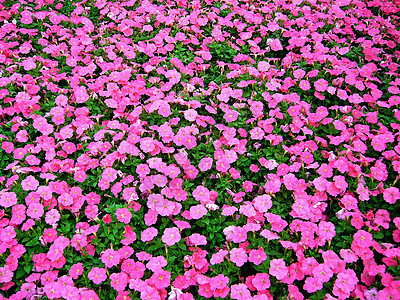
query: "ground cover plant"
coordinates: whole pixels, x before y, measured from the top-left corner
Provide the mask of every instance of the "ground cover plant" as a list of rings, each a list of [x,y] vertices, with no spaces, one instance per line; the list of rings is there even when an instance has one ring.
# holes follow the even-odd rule
[[[359,299],[400,299],[400,193],[399,189],[400,165],[400,67],[400,1],[381,0],[174,1],[38,0],[0,1],[0,299]]]

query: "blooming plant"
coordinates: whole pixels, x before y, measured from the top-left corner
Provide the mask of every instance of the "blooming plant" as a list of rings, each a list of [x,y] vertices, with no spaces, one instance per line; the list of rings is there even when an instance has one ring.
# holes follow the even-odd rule
[[[400,184],[400,47],[400,2],[396,0],[267,0],[263,1],[211,0],[136,0],[118,1],[96,0],[0,0],[0,299],[349,299],[400,299]]]

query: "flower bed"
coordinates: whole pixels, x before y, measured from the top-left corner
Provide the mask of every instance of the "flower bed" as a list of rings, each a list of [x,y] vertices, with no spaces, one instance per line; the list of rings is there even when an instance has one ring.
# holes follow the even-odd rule
[[[400,206],[399,176],[400,166],[400,76],[400,4],[398,0],[275,1],[108,1],[0,0],[0,289],[0,299],[343,299],[400,299]]]

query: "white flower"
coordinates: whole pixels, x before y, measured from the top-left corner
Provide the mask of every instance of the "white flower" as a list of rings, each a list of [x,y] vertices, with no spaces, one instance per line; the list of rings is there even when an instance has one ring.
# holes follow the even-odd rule
[[[169,300],[178,300],[183,293],[182,290],[179,289],[174,287],[171,287],[171,292],[167,295],[169,295]]]

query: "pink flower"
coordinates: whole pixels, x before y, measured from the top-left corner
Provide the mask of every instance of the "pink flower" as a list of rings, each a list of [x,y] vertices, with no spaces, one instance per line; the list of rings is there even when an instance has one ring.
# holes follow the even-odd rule
[[[334,224],[330,222],[322,221],[321,221],[318,228],[317,233],[318,236],[326,240],[330,240],[336,235],[335,228]]]
[[[323,284],[322,281],[314,277],[307,277],[304,284],[303,288],[309,293],[313,293],[323,288]]]
[[[259,291],[263,291],[268,289],[270,287],[270,283],[269,276],[267,273],[257,273],[253,279],[252,278],[252,283],[255,288]]]
[[[119,208],[118,210],[117,208],[116,214],[118,221],[123,223],[128,224],[130,221],[132,217],[132,213],[126,208]]]
[[[190,217],[193,219],[199,219],[206,215],[208,211],[207,210],[204,206],[199,204],[200,205],[192,206],[190,209]]]
[[[399,201],[400,197],[400,192],[398,188],[396,187],[390,187],[383,190],[383,197],[385,201],[391,204],[395,204],[398,199]]]
[[[151,276],[150,280],[155,286],[156,288],[160,289],[168,287],[170,285],[171,273],[168,271],[160,269],[159,269],[154,272],[155,273]]]
[[[18,142],[24,143],[28,141],[28,134],[26,130],[21,130],[17,133],[16,137]]]
[[[17,204],[17,198],[15,193],[13,192],[3,192],[0,198],[0,205],[6,208],[10,207],[16,204]]]
[[[82,170],[78,170],[78,171],[74,173],[74,180],[75,180],[82,183],[86,180],[87,176],[86,172]]]
[[[139,176],[144,177],[150,173],[150,170],[147,164],[139,164],[136,168],[136,172]]]
[[[256,127],[254,128],[250,131],[251,139],[256,140],[262,140],[264,137],[265,133],[260,127]]]
[[[79,251],[85,247],[86,247],[87,243],[87,239],[85,235],[81,234],[75,234],[71,241],[71,246],[72,246],[78,251]]]
[[[310,81],[305,80],[301,80],[299,86],[302,90],[306,91],[310,89],[311,87],[310,83],[308,82]]]
[[[271,50],[276,51],[284,50],[283,49],[283,47],[279,39],[279,38],[275,39],[269,39],[267,40],[267,44],[270,46]]]
[[[253,200],[253,204],[256,209],[260,212],[263,213],[267,212],[272,206],[272,203],[271,196],[267,195],[263,195],[259,196],[256,196]]]
[[[50,209],[52,210],[47,211],[45,218],[45,222],[50,225],[52,225],[56,223],[60,218],[60,216],[59,212],[55,209]]]
[[[25,11],[21,12],[21,20],[20,18],[21,23],[26,24],[31,24],[33,21],[32,17],[32,13],[29,11],[23,10]]]
[[[228,283],[229,283],[229,279],[228,277],[223,275],[224,274],[220,274],[215,277],[210,279],[210,288],[214,291],[218,289],[222,289],[226,287],[227,287]]]
[[[201,171],[204,172],[212,168],[213,159],[209,157],[203,157],[200,161],[198,166]]]
[[[259,265],[268,258],[264,250],[262,248],[257,250],[252,249],[250,252],[249,257],[249,261],[255,264],[255,265]]]
[[[116,170],[112,168],[108,167],[103,171],[102,175],[102,179],[106,181],[107,182],[113,182],[117,177],[117,170]]]
[[[343,298],[345,295],[344,299],[350,296],[350,294],[354,289],[359,280],[358,279],[354,271],[350,269],[349,269],[344,272],[340,272],[337,276],[337,278],[334,284],[333,291],[332,291],[335,296]]]
[[[358,206],[357,205],[357,199],[349,195],[346,195],[339,201],[344,205],[345,209],[350,210],[357,210]]]
[[[128,280],[129,278],[127,274],[123,272],[119,272],[121,273],[113,273],[110,275],[111,283],[110,282],[111,287],[115,289],[117,291],[123,291],[127,285],[128,284]]]
[[[27,58],[29,59],[24,60],[22,63],[22,65],[26,71],[29,71],[36,68],[36,64],[33,59]]]
[[[328,86],[328,81],[325,81],[327,80],[321,78],[321,79],[318,80],[314,82],[314,84],[316,91],[321,92],[325,92]]]
[[[43,205],[39,203],[32,203],[32,204],[28,206],[27,213],[27,215],[33,219],[38,219],[42,216],[44,212]]]
[[[233,299],[242,300],[246,300],[251,299],[251,294],[246,285],[242,283],[234,285],[231,286],[231,298]]]
[[[152,240],[158,234],[158,230],[157,229],[153,227],[149,227],[142,232],[141,236],[141,240],[144,242],[148,242]]]
[[[37,188],[39,184],[39,183],[34,177],[30,175],[25,179],[21,181],[21,185],[23,189],[23,190],[28,191],[30,190],[35,191]]]
[[[189,109],[185,111],[184,115],[185,119],[192,122],[195,121],[198,114],[196,110],[192,109]]]
[[[248,258],[246,252],[241,248],[233,248],[230,252],[230,260],[236,264],[239,267],[243,266],[244,263],[247,262]]]
[[[79,275],[83,274],[83,267],[82,263],[79,263],[72,265],[69,271],[69,276],[70,274],[71,278],[76,279],[80,276]]]
[[[120,260],[120,254],[116,251],[112,249],[106,249],[101,255],[101,260],[105,265],[108,268],[110,268],[119,264]]]
[[[229,252],[226,250],[220,249],[217,253],[213,254],[210,260],[210,264],[213,265],[222,263],[225,257]]]
[[[210,195],[211,195],[209,190],[203,186],[197,186],[195,190],[194,190],[192,194],[193,196],[196,200],[201,202],[204,201],[204,202],[210,200]]]
[[[228,110],[224,115],[223,117],[228,123],[236,121],[238,117],[239,113],[236,111],[232,110]]]
[[[107,278],[106,270],[103,268],[96,267],[92,268],[88,274],[88,278],[94,282],[92,283],[99,284],[106,280]]]
[[[240,172],[234,168],[230,168],[229,171],[229,172],[231,175],[233,179],[237,179],[241,178]]]
[[[243,183],[243,187],[246,193],[251,192],[253,191],[253,187],[255,184],[250,181],[246,181],[244,182]]]
[[[268,62],[264,61],[261,61],[259,62],[257,67],[260,72],[265,72],[269,70],[271,66]]]
[[[195,233],[188,237],[189,241],[189,245],[194,246],[205,245],[207,244],[207,240],[206,237],[200,234],[196,233]]]
[[[0,240],[3,242],[7,243],[12,241],[16,235],[16,233],[14,227],[10,226],[6,226],[6,227],[1,229],[0,232]]]
[[[4,141],[2,144],[2,148],[5,152],[9,154],[13,152],[14,150],[14,144],[12,142],[8,142]]]
[[[317,266],[312,270],[314,277],[323,283],[328,282],[333,275],[333,272],[329,266],[325,264],[320,264]]]
[[[178,228],[174,227],[175,228],[166,228],[162,237],[162,242],[169,246],[171,246],[175,244],[181,240],[181,236]]]
[[[163,256],[159,256],[155,257],[152,257],[146,265],[146,268],[154,272],[160,270],[167,265],[168,262],[167,261]]]
[[[343,259],[346,263],[352,263],[357,261],[358,260],[358,256],[350,249],[341,249],[340,252],[340,254]]]
[[[0,267],[0,283],[7,283],[11,281],[14,274],[11,270],[9,266],[7,265],[3,266],[5,267]]]
[[[257,173],[261,170],[260,169],[257,165],[253,164],[251,164],[250,167],[250,171],[255,172],[253,173]]]
[[[43,236],[42,236],[44,240],[48,243],[50,243],[57,239],[57,230],[53,228],[48,228],[44,230]]]
[[[271,259],[269,273],[270,274],[274,276],[279,280],[282,280],[288,273],[288,269],[286,265],[285,266],[285,261],[282,259],[273,259],[272,261]]]
[[[216,167],[217,171],[225,173],[229,170],[230,166],[230,165],[229,161],[226,158],[222,158],[216,161]]]
[[[354,235],[353,240],[354,241],[352,242],[359,246],[357,247],[363,248],[367,248],[371,246],[373,241],[373,239],[372,234],[363,230],[358,230]]]

